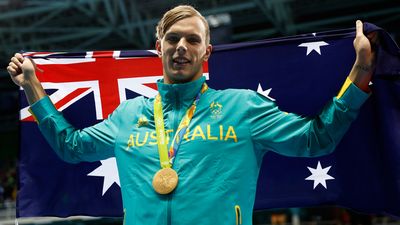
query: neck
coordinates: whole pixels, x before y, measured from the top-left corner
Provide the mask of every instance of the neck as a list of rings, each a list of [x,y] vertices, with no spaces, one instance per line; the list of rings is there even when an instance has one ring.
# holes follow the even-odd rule
[[[165,84],[182,84],[190,82],[197,80],[202,77],[202,71],[194,76],[189,78],[190,79],[174,79],[174,77],[169,76],[164,73],[163,78]]]
[[[202,85],[205,81],[205,77],[203,75],[202,77],[198,79],[191,82],[182,83],[178,84],[169,84],[165,82],[163,81],[165,80],[159,80],[157,83],[158,90],[163,100],[163,102],[174,102],[178,100],[181,101],[187,101],[191,102],[196,96],[196,95],[200,90]]]

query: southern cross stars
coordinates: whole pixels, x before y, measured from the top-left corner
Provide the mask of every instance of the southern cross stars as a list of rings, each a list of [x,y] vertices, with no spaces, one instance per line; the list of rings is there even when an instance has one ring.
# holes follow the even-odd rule
[[[317,52],[320,56],[321,55],[321,51],[320,47],[329,45],[329,44],[323,41],[318,41],[314,42],[311,42],[303,43],[297,46],[300,47],[305,47],[307,48],[307,52],[306,55],[308,55],[313,51]]]
[[[101,160],[102,165],[95,169],[95,170],[88,174],[88,176],[95,176],[102,177],[104,178],[103,185],[102,195],[103,197],[105,193],[115,182],[120,187],[120,183],[118,171],[115,157],[113,157],[105,160]]]
[[[326,189],[327,189],[326,180],[331,180],[336,179],[328,174],[329,169],[330,171],[331,166],[323,168],[322,167],[320,161],[318,161],[317,167],[316,169],[309,167],[307,167],[311,173],[312,175],[304,179],[307,180],[313,180],[314,182],[314,184],[313,189],[314,189],[320,184]]]
[[[264,91],[260,83],[259,84],[257,90],[257,92],[264,96],[268,98],[272,101],[276,101],[275,99],[269,96],[270,92],[271,92],[272,88],[265,90]]]

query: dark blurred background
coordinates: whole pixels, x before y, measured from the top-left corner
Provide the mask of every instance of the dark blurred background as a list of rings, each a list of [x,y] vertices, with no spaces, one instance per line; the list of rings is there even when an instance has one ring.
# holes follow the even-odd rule
[[[383,28],[400,44],[400,0],[199,0],[193,1],[119,0],[0,0],[0,224],[14,224],[16,188],[16,171],[19,135],[18,124],[18,89],[9,78],[6,68],[13,53],[21,51],[70,51],[137,49],[154,49],[155,37],[155,26],[165,11],[179,4],[192,4],[208,19],[211,29],[211,41],[213,45],[256,40],[353,27],[356,19],[373,23]],[[327,207],[271,210],[254,213],[254,224],[328,224],[400,224],[399,220],[377,215],[364,215],[328,205]],[[122,224],[120,219],[100,219],[78,217],[64,221],[49,220],[56,224]],[[21,221],[20,224],[39,224],[48,223],[48,220],[33,219],[25,222]]]

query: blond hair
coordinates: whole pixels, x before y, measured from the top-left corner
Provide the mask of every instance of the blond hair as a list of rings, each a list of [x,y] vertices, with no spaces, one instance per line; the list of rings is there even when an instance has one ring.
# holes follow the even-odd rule
[[[205,27],[206,33],[206,44],[209,44],[210,40],[210,32],[208,23],[204,17],[193,7],[189,5],[179,5],[168,11],[164,14],[162,18],[158,23],[156,29],[156,39],[161,40],[170,27],[177,22],[183,19],[191,17],[196,17],[200,18],[203,23]]]

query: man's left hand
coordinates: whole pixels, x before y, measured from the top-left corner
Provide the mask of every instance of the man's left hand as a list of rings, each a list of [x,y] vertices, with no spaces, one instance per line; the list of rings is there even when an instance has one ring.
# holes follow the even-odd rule
[[[368,92],[370,91],[369,87],[369,83],[371,79],[374,67],[375,67],[375,50],[373,46],[375,46],[377,42],[378,38],[377,32],[373,32],[365,36],[363,32],[363,24],[360,20],[356,20],[356,36],[353,43],[356,53],[356,60],[352,69],[349,76],[350,80],[362,90]]]

